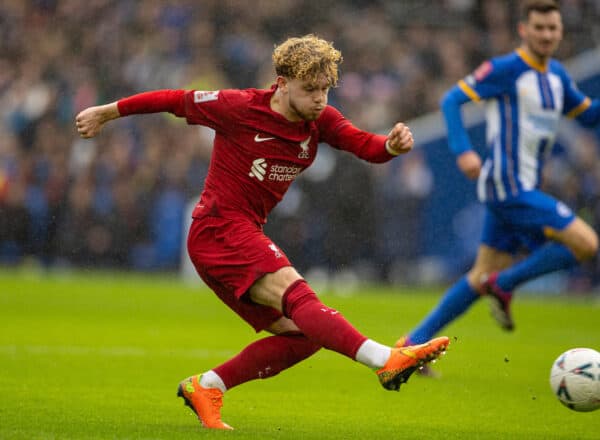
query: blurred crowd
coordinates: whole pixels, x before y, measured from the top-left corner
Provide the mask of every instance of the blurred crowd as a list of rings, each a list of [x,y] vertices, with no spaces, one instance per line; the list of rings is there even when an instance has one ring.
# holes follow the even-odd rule
[[[188,203],[198,198],[210,158],[212,133],[201,127],[189,127],[167,114],[125,118],[115,122],[94,140],[79,140],[74,129],[74,116],[83,108],[147,90],[169,88],[219,89],[269,86],[275,76],[270,58],[274,45],[291,36],[313,33],[334,42],[344,55],[340,86],[330,92],[330,101],[359,127],[385,133],[397,120],[408,120],[436,110],[442,92],[488,57],[516,48],[517,1],[504,0],[318,0],[87,0],[3,0],[0,4],[0,262],[13,265],[31,256],[45,264],[171,270],[180,265]],[[293,185],[286,199],[276,210],[266,229],[302,271],[319,266],[327,271],[359,266],[376,278],[389,277],[394,268],[420,258],[423,204],[436,185],[435,177],[419,149],[387,165],[372,167],[338,152],[323,148],[314,166]],[[588,220],[600,227],[600,177],[597,147],[568,160],[573,167],[556,174],[552,184],[575,208],[588,206]],[[567,34],[557,58],[565,59],[597,46],[600,39],[600,2],[596,0],[565,0],[561,2]]]

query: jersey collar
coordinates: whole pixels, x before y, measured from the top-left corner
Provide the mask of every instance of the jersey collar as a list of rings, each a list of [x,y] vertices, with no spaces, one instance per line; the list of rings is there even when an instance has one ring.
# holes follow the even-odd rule
[[[548,63],[542,64],[533,59],[526,51],[521,48],[516,48],[516,52],[527,65],[540,72],[545,73],[548,69]]]

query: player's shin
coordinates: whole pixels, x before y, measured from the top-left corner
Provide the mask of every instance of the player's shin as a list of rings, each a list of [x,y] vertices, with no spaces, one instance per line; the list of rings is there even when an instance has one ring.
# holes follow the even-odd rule
[[[298,280],[288,287],[282,299],[282,307],[284,314],[294,322],[303,333],[316,344],[345,355],[354,360],[359,347],[368,339],[358,331],[336,310],[328,307],[319,300],[314,292],[304,280]]]
[[[269,378],[305,359],[318,351],[321,347],[310,340],[300,333],[271,336],[255,341],[242,350],[239,354],[212,370],[221,378],[227,389],[251,380]]]

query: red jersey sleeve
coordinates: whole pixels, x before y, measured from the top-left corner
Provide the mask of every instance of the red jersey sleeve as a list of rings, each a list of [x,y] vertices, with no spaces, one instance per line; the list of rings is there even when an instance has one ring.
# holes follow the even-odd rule
[[[337,149],[348,151],[360,158],[369,162],[376,163],[380,163],[388,161],[395,157],[387,152],[385,145],[388,136],[375,134],[361,130],[356,127],[337,110],[331,106],[327,106],[317,121],[320,134],[320,139]]]
[[[125,116],[135,114],[166,112],[172,113],[179,117],[185,117],[189,124],[198,124],[207,126],[216,130],[227,131],[230,127],[235,127],[234,120],[244,116],[240,114],[247,107],[246,103],[248,96],[243,91],[235,90],[202,91],[192,90],[187,91],[181,90],[156,90],[133,95],[119,100],[117,104],[120,115]]]
[[[117,107],[121,116],[125,116],[135,114],[153,113],[162,112],[170,112],[180,117],[184,116],[184,108],[183,104],[184,90],[157,90],[153,91],[145,92],[120,99],[117,103]]]
[[[227,89],[228,90],[206,91],[191,90],[185,93],[185,116],[189,124],[198,124],[207,126],[221,132],[228,132],[235,129],[238,121],[244,119],[244,112],[248,106],[249,95],[243,90]]]

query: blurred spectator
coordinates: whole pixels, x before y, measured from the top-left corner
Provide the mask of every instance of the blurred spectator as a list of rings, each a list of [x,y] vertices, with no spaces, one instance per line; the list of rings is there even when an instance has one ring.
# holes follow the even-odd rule
[[[387,164],[380,176],[378,182],[380,201],[378,210],[379,218],[377,235],[378,255],[381,260],[382,274],[388,281],[395,282],[402,279],[406,282],[416,282],[417,266],[422,244],[421,239],[424,233],[424,224],[422,215],[424,204],[433,189],[434,182],[432,173],[424,159],[421,151],[417,150],[409,154]]]
[[[11,188],[3,175],[2,190],[4,194],[0,199],[0,262],[4,264],[13,264],[18,263],[23,256],[27,253],[28,249],[30,229],[30,216],[25,206],[25,185],[17,181],[9,183]]]

